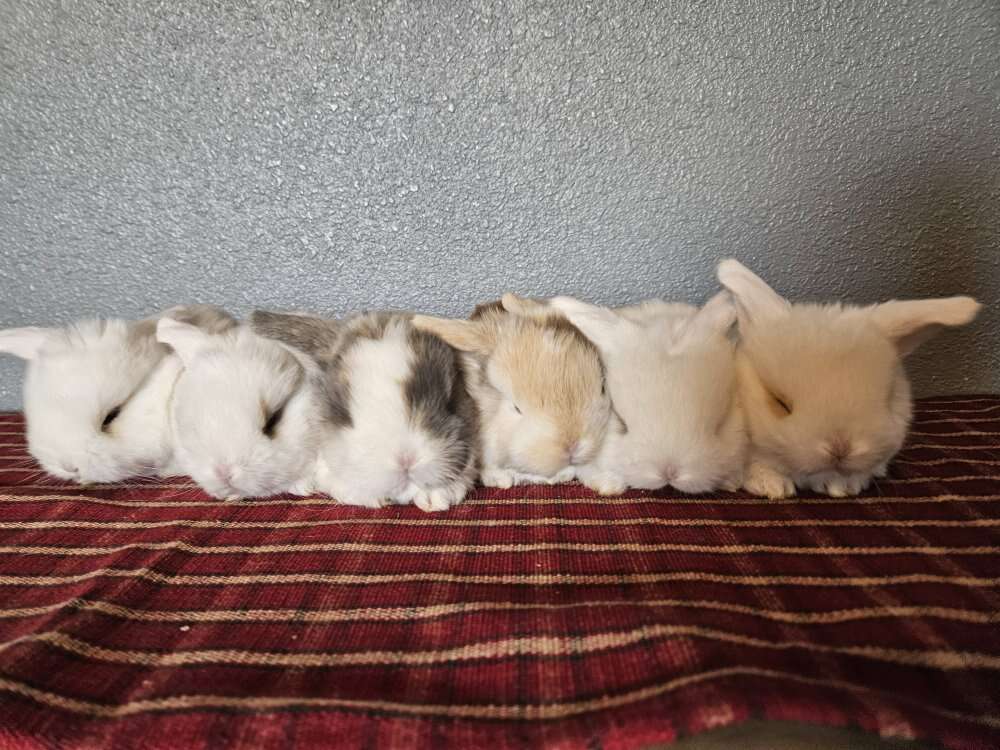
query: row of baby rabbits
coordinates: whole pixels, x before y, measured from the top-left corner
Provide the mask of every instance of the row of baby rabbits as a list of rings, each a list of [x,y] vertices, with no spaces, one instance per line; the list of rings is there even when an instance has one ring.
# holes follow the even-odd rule
[[[342,319],[258,311],[243,325],[218,308],[200,305],[177,307],[144,321],[84,321],[62,328],[20,328],[0,332],[0,349],[29,360],[24,397],[29,451],[55,477],[87,483],[117,481],[129,476],[187,474],[216,498],[323,492],[347,504],[413,503],[425,510],[443,510],[461,501],[478,475],[488,487],[576,479],[602,494],[668,486],[690,493],[740,489],[773,498],[793,495],[797,486],[840,497],[861,492],[904,444],[913,404],[901,360],[937,328],[970,323],[980,306],[968,297],[889,302],[866,307],[789,303],[736,260],[725,260],[716,271],[723,289],[701,308],[656,300],[611,310],[564,296],[539,302],[509,294],[461,320],[398,312],[364,313]]]

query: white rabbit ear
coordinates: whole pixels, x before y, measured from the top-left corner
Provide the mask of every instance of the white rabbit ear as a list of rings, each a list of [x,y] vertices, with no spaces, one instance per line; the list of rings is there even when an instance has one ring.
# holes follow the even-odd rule
[[[982,306],[973,298],[966,296],[956,296],[948,298],[918,300],[892,301],[876,305],[871,308],[873,322],[896,346],[901,356],[907,356],[922,343],[934,335],[942,326],[960,326],[972,322]]]
[[[493,351],[496,345],[495,327],[476,321],[442,318],[424,315],[415,315],[411,322],[414,327],[437,336],[456,349],[462,351],[488,355]]]
[[[791,306],[788,301],[781,297],[758,276],[734,259],[727,259],[720,262],[717,269],[717,279],[732,295],[737,307],[737,314],[741,325],[745,326],[759,320],[783,316],[789,312]]]
[[[0,352],[10,353],[25,360],[35,359],[43,346],[49,339],[54,329],[39,327],[24,327],[0,330]]]
[[[169,317],[164,317],[157,322],[156,337],[159,342],[169,345],[178,355],[187,367],[198,352],[205,348],[210,342],[210,335],[194,325],[184,323]]]
[[[681,350],[691,345],[726,333],[736,321],[736,307],[729,292],[724,291],[716,294],[685,323],[673,348],[675,350]]]
[[[588,339],[600,349],[608,349],[621,339],[623,329],[635,325],[630,321],[626,320],[609,309],[590,304],[568,296],[558,296],[549,300],[549,307],[560,313]]]

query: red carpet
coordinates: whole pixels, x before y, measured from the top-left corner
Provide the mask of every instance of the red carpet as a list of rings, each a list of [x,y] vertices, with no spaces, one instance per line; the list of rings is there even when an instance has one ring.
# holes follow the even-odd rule
[[[0,418],[0,747],[283,748],[636,748],[754,717],[853,726],[888,736],[929,738],[957,748],[1000,747],[1000,397],[951,397],[923,401],[909,446],[892,466],[892,476],[859,500],[803,499],[777,502],[724,493],[714,497],[678,497],[666,492],[599,500],[580,485],[479,492],[450,513],[429,516],[412,507],[372,511],[338,506],[328,500],[287,498],[232,504],[212,501],[183,481],[78,489],[45,479],[28,467],[20,415]]]

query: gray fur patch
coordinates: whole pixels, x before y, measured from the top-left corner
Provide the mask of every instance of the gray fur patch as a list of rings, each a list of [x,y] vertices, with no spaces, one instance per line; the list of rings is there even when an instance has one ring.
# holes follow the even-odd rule
[[[335,356],[343,326],[337,321],[308,315],[288,314],[257,310],[252,313],[250,321],[252,329],[259,335],[279,341],[302,351],[322,365]]]
[[[213,305],[199,304],[193,304],[173,308],[165,312],[178,321],[193,325],[210,334],[217,334],[226,332],[238,326],[238,321],[224,309]]]

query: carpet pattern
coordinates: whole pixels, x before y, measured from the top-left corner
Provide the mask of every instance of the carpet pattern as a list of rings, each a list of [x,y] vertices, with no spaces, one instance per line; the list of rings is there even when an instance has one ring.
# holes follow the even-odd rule
[[[889,737],[919,737],[957,748],[1000,747],[1000,397],[945,397],[919,401],[912,436],[886,478],[857,499],[802,498],[775,502],[732,492],[693,498],[666,490],[603,500],[579,485],[480,490],[447,514],[426,514],[413,507],[370,510],[341,506],[327,499],[286,497],[235,503],[214,502],[182,478],[77,488],[41,476],[25,450],[21,415],[0,415],[0,747],[287,748],[638,748],[755,717],[857,727]]]

